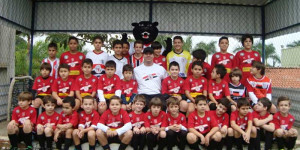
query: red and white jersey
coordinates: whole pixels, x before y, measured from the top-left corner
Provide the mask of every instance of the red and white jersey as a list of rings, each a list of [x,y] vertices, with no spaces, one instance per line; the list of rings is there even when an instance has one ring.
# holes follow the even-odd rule
[[[107,75],[104,75],[99,78],[98,83],[98,90],[103,90],[103,94],[114,94],[116,90],[121,90],[121,86],[120,84],[121,82],[119,77],[117,76],[119,75],[114,74],[114,76],[110,78],[107,77]]]
[[[64,81],[60,78],[59,78],[55,80],[52,86],[52,91],[57,93],[60,98],[63,98],[69,95],[71,91],[75,91],[73,90],[74,80],[70,78],[69,78],[65,81]]]
[[[280,129],[280,128],[284,130],[288,130],[291,129],[295,121],[295,120],[294,116],[289,113],[287,117],[282,116],[280,112],[276,112],[278,113],[275,113],[273,117],[273,121],[272,121],[275,125],[275,129]]]
[[[92,76],[89,78],[88,79],[83,76],[85,75],[80,75],[80,77],[79,75],[75,81],[74,91],[80,91],[81,96],[91,95],[93,92],[97,92],[97,90],[98,78],[96,76]]]
[[[54,111],[54,113],[50,116],[45,113],[47,112],[44,112],[38,116],[37,122],[37,126],[39,124],[43,125],[43,126],[47,124],[51,124],[51,125],[54,131],[56,128],[56,124],[57,126],[60,116],[60,114]]]
[[[167,115],[164,111],[160,111],[158,115],[159,116],[153,116],[151,111],[150,111],[146,113],[145,116],[145,127],[149,127],[148,128],[153,126],[156,127],[166,127],[167,125]]]
[[[241,82],[244,83],[245,80],[250,76],[251,76],[250,71],[252,64],[253,61],[257,61],[261,62],[261,58],[259,53],[256,51],[252,50],[249,52],[246,51],[246,50],[242,50],[238,52],[237,52],[234,58],[233,68],[237,67],[241,70],[243,74],[242,73],[242,78]]]
[[[236,103],[238,99],[244,97],[246,97],[246,88],[243,84],[239,83],[238,85],[234,85],[234,84],[230,82],[228,85],[230,93],[231,99],[235,101]]]
[[[188,128],[193,128],[195,129],[202,134],[206,134],[206,133],[210,132],[210,130],[214,127],[218,127],[217,121],[216,121],[214,117],[210,116],[209,117],[209,112],[206,111],[204,116],[202,117],[199,116],[197,110],[193,112],[188,116]]]
[[[144,126],[144,117],[145,113],[142,112],[141,114],[137,114],[133,111],[129,113],[129,115],[132,125],[133,129],[135,127],[140,128]]]
[[[259,120],[262,120],[267,118],[270,114],[268,112],[263,116],[260,115],[259,112],[253,111],[252,114],[254,120],[255,118]],[[270,123],[269,121],[268,123]]]
[[[98,77],[104,74],[105,72],[105,63],[106,63],[108,58],[108,54],[106,52],[102,51],[99,53],[97,53],[94,49],[93,51],[89,51],[86,55],[86,58],[88,58],[92,60],[93,64],[93,69],[92,73],[93,75]]]
[[[133,69],[134,68],[141,65],[142,64],[144,60],[143,55],[138,59],[134,56],[134,54],[130,56],[130,60],[129,61],[131,66],[132,64]]]
[[[216,64],[220,64],[224,65],[227,71],[227,73],[224,78],[225,81],[230,82],[229,74],[231,71],[233,67],[234,55],[230,53],[224,53],[226,54],[219,52],[216,53],[212,56],[211,65],[212,70]]]
[[[125,110],[121,109],[120,108],[119,114],[115,115],[114,116],[109,108],[108,110],[107,110],[101,115],[99,123],[103,124],[103,125],[107,126],[112,129],[117,129],[123,127],[126,123],[130,123],[130,119],[129,116]]]
[[[243,130],[246,130],[248,126],[248,122],[251,121],[253,121],[253,117],[251,112],[247,112],[249,113],[245,116],[243,117],[240,116],[238,111],[234,111],[233,113],[232,111],[230,118],[231,116],[230,121],[235,121],[238,126]]]
[[[214,98],[217,100],[218,100],[224,97],[229,96],[230,96],[230,94],[228,84],[227,82],[223,80],[219,83],[215,83],[217,82],[214,80],[210,80],[209,82],[208,89],[208,93],[213,94]]]
[[[15,107],[12,113],[12,120],[13,120],[18,123],[19,123],[19,126],[23,124],[25,120],[29,120],[32,122],[30,123],[36,124],[36,120],[37,114],[35,108],[34,108],[30,106],[26,109],[25,110],[18,106],[16,107]]]
[[[121,84],[120,84],[122,92],[122,95],[125,95],[125,97],[129,97],[133,95],[131,94],[137,94],[137,86],[138,86],[136,81],[132,79],[129,81],[127,81],[121,80]]]
[[[253,92],[258,99],[261,98],[268,96],[266,95],[272,93],[271,81],[272,80],[265,76],[264,76],[260,79],[255,78],[253,75],[252,75],[247,78],[246,86],[249,93],[252,92]]]
[[[202,76],[206,78],[208,80],[212,79],[211,78],[211,73],[213,68],[211,68],[211,67],[208,63],[204,62],[201,64],[203,65],[203,69]],[[192,70],[191,72],[192,68],[192,63],[190,63],[188,71],[188,76],[189,76],[193,75]]]
[[[63,111],[62,111],[60,115],[60,120],[59,118],[58,124],[66,124],[71,123],[73,126],[73,128],[77,128],[78,122],[78,115],[77,111],[73,111],[72,114],[68,115],[65,115]]]
[[[39,76],[35,79],[34,84],[32,88],[34,90],[36,90],[37,94],[38,95],[43,96],[50,95],[52,94],[52,90],[51,87],[54,81],[54,78],[50,76],[49,77],[44,79],[42,76]]]
[[[81,66],[82,68],[82,63],[85,58],[85,56],[84,54],[80,52],[75,52],[77,53],[73,54],[69,51],[68,51],[61,54],[60,61],[61,64],[65,64],[64,63],[69,65],[70,67],[70,72],[69,77],[74,79],[75,80],[77,76],[81,75],[82,73]]]
[[[180,94],[184,94],[184,79],[183,79],[180,77],[179,77],[175,80],[174,80],[169,76],[163,80],[162,85],[162,92],[160,93],[165,94],[173,95]]]
[[[51,62],[50,58],[46,58],[42,60],[42,63],[49,63],[51,65],[52,69],[50,73],[50,76],[54,77],[56,80],[58,77],[58,69],[60,62],[59,64],[59,60],[60,59],[56,58],[52,61]]]
[[[167,68],[167,64],[166,57],[162,55],[161,55],[157,57],[155,57],[153,58],[153,62],[163,67],[167,70],[169,70]]]
[[[127,64],[128,64],[128,60],[124,57],[123,57],[120,59],[116,58],[113,54],[113,56],[109,56],[108,60],[113,60],[116,64],[116,70],[115,74],[119,76],[121,80],[122,78],[123,80],[123,75],[122,70],[123,72],[123,66]]]
[[[176,118],[172,117],[170,113],[167,113],[167,126],[171,126],[175,124],[183,126],[186,128],[187,128],[186,116],[181,113],[179,113],[179,114]]]
[[[224,113],[220,116],[217,115],[216,111],[209,111],[211,117],[212,116],[213,116],[217,122],[219,128],[222,128],[225,124],[228,128],[229,126],[229,116],[226,112]]]
[[[188,76],[185,80],[185,84],[184,89],[190,92],[191,93],[196,93],[202,95],[203,93],[203,91],[207,91],[207,79],[203,77],[199,77],[198,79],[194,78],[192,74],[191,76]]]
[[[100,118],[99,113],[95,110],[91,110],[93,111],[89,114],[88,114],[84,111],[80,112],[79,117],[79,122],[78,127],[81,127],[85,129],[91,127],[96,128],[97,126],[97,124]]]

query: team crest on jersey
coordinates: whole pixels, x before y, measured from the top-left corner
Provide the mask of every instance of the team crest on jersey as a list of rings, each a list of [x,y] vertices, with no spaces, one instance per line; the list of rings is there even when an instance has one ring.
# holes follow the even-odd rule
[[[114,82],[116,79],[117,78],[114,78]]]
[[[95,82],[95,79],[92,79],[92,82]]]
[[[30,112],[32,115],[33,111],[33,110],[31,110]]]
[[[293,119],[291,117],[290,122],[293,122]]]
[[[169,117],[168,119],[169,123],[171,120]]]
[[[206,82],[203,80],[205,79],[200,80],[202,81],[202,83]]]
[[[166,61],[166,58],[162,58],[162,61]]]
[[[180,84],[184,83],[182,82],[184,81],[180,81]]]
[[[207,121],[210,121],[210,117],[207,117]]]
[[[219,58],[221,56],[217,55],[216,54],[216,58]]]
[[[258,58],[258,54],[257,53],[254,54],[256,58],[257,56]]]
[[[56,120],[59,120],[59,117],[57,115]]]
[[[240,56],[244,56],[244,53],[240,53]]]
[[[62,82],[58,81],[57,83],[60,84]]]
[[[130,119],[132,116],[132,114],[129,114]]]
[[[69,58],[67,54],[66,56],[65,54],[64,59],[68,59]]]
[[[172,81],[168,80],[168,84],[172,83],[170,82]]]
[[[223,116],[222,120],[225,120],[225,116]]]
[[[51,83],[54,81],[51,79],[50,82]]]
[[[207,69],[205,67],[204,72],[207,72]]]
[[[133,84],[134,85],[137,83],[134,81]]]
[[[82,81],[82,78],[79,78],[79,81]]]
[[[192,79],[190,79],[190,82],[192,82]]]
[[[63,117],[65,117],[65,114],[62,114]]]
[[[233,59],[233,56],[231,54],[230,59]]]
[[[79,56],[79,59],[82,60],[83,58],[83,56]]]
[[[246,118],[245,116],[245,120],[248,120],[247,116]]]
[[[215,83],[212,83],[212,86],[215,86]]]
[[[19,111],[17,108],[16,113],[20,113],[20,109]]]
[[[40,78],[39,80],[38,78],[37,82],[41,82]]]
[[[81,117],[83,117],[84,116],[81,112]]]
[[[45,119],[44,116],[41,116],[41,120],[44,120]]]
[[[225,88],[225,84],[223,84],[222,87]]]
[[[195,120],[199,119],[197,118],[199,117],[195,116]]]
[[[181,117],[181,121],[184,121],[185,118],[183,117]]]
[[[73,84],[71,83],[73,82],[69,82],[69,85]]]

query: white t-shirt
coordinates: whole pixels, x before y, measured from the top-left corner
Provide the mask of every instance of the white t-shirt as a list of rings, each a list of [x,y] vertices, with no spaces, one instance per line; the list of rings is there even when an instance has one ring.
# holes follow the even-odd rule
[[[168,75],[166,71],[163,67],[159,65],[154,63],[152,66],[146,66],[143,64],[142,64],[134,69],[134,74],[135,78],[138,83],[138,94],[146,94],[150,95],[157,94],[161,93],[161,84],[162,80],[168,76]]]
[[[48,58],[44,58],[46,59],[43,59],[42,63],[49,63],[51,65],[52,69],[50,73],[50,76],[54,77],[56,80],[58,77],[58,68],[60,64],[59,65],[60,62],[58,58],[54,58],[56,59],[53,61],[52,61]]]
[[[113,54],[111,57],[110,55],[107,61],[109,60],[113,60],[116,64],[116,70],[115,74],[116,74],[121,78],[119,79],[123,79],[123,73],[122,75],[123,67],[124,65],[128,64],[128,62],[126,58],[124,57],[121,59],[117,59]]]
[[[92,60],[93,62],[93,69],[92,74],[98,77],[105,73],[105,63],[106,63],[108,58],[108,54],[107,53],[102,51],[101,53],[97,53],[94,51],[90,51],[86,54],[86,58],[88,58]]]

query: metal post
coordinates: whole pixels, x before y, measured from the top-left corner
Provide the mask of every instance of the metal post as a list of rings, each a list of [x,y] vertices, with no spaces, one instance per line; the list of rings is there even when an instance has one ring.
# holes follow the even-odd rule
[[[149,21],[152,22],[152,21],[153,17],[152,19],[153,11],[153,0],[150,0],[149,7]]]
[[[34,26],[35,10],[35,1],[33,1],[32,7],[32,11],[31,26],[31,32],[30,37],[31,35],[30,40],[31,38],[29,57],[30,60],[29,65],[29,76],[32,76],[32,67],[33,51],[33,43],[34,37],[33,39],[34,35]]]
[[[262,26],[262,62],[265,64],[267,64],[267,62],[265,62],[265,34],[266,36],[265,31],[265,6],[261,6],[261,12]]]

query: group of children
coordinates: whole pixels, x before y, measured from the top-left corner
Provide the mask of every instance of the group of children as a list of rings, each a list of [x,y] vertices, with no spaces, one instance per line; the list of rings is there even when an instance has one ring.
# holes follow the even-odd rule
[[[188,51],[182,50],[183,42],[182,36],[175,36],[173,40],[174,48],[166,57],[160,55],[162,46],[159,42],[154,42],[151,46],[154,52],[154,62],[168,69],[169,76],[162,81],[161,93],[163,98],[153,97],[147,106],[145,97],[137,92],[138,83],[133,79],[134,69],[143,63],[143,44],[140,40],[134,43],[135,53],[130,56],[128,52],[130,43],[117,40],[113,42],[114,55],[110,56],[101,50],[103,39],[97,36],[93,40],[95,50],[85,55],[77,51],[78,39],[70,36],[69,43],[70,51],[63,53],[58,61],[53,53],[57,48],[56,44],[49,44],[49,58],[45,59],[40,68],[41,76],[36,78],[33,87],[35,98],[29,92],[23,92],[18,96],[19,106],[14,109],[12,116],[12,120],[8,125],[8,135],[13,149],[17,149],[18,140],[24,140],[28,150],[32,148],[32,131],[36,132],[41,149],[46,149],[45,140],[48,149],[52,149],[53,139],[56,143],[56,147],[60,150],[64,141],[64,149],[67,149],[74,143],[76,149],[81,149],[81,144],[88,141],[91,149],[95,149],[96,139],[104,149],[110,149],[109,143],[120,143],[119,149],[125,149],[130,142],[134,149],[143,149],[145,145],[151,150],[157,145],[159,150],[165,147],[170,149],[176,145],[183,150],[187,144],[193,149],[200,149],[199,144],[210,149],[222,149],[226,140],[227,149],[231,149],[234,143],[241,150],[243,143],[249,143],[249,149],[260,149],[260,141],[265,140],[265,149],[271,149],[274,136],[280,149],[286,148],[293,149],[298,133],[292,126],[295,118],[289,113],[290,101],[288,97],[280,97],[277,102],[277,107],[271,103],[272,93],[271,80],[265,76],[265,66],[260,61],[260,54],[252,50],[253,38],[246,34],[242,39],[242,43],[245,49],[240,51],[234,56],[226,51],[230,42],[227,37],[220,37],[219,44],[221,51],[213,55],[211,65],[205,62],[206,55],[205,51],[200,49],[192,52],[193,59]],[[59,115],[53,108],[62,106],[62,111]],[[37,115],[41,106],[45,109],[42,113]],[[251,107],[254,112],[249,112]],[[144,108],[149,108],[146,112]]]

